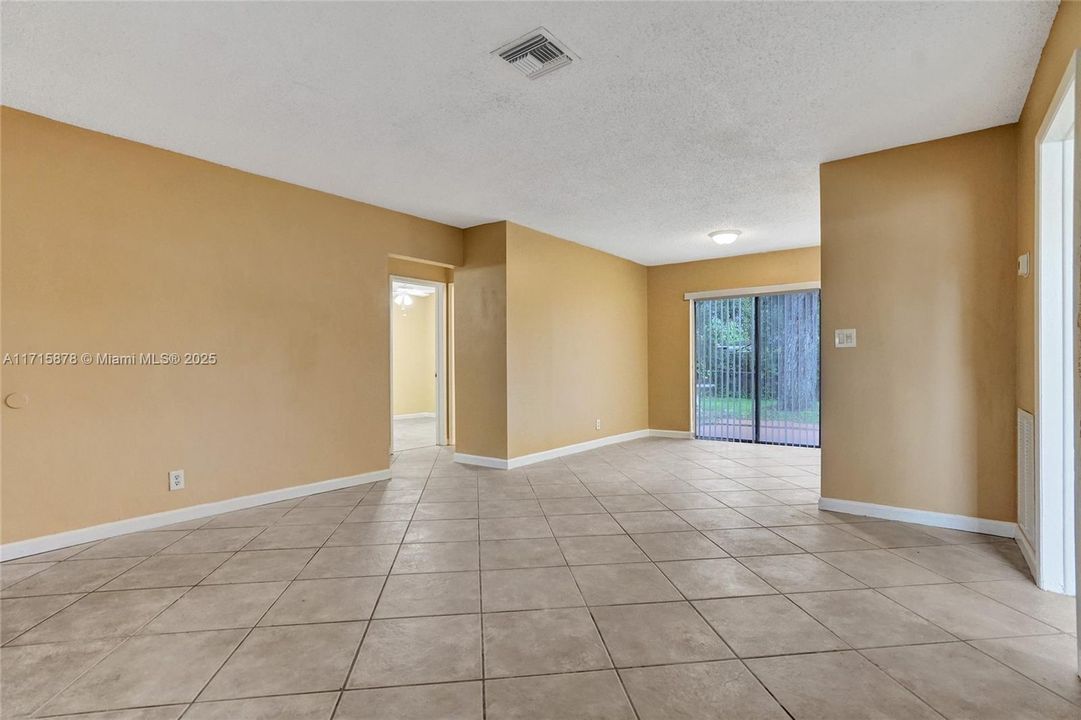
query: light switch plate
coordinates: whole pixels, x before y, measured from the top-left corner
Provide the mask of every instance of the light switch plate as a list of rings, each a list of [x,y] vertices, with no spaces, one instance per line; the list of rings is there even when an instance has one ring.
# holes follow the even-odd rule
[[[857,334],[856,329],[843,329],[835,330],[835,348],[852,348],[857,346]]]

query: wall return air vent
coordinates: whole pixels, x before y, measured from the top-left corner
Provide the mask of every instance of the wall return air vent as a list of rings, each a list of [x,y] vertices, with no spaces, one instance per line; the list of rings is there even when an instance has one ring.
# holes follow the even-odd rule
[[[570,64],[576,58],[561,41],[557,40],[547,29],[541,27],[493,51],[501,58],[528,78],[534,79]]]

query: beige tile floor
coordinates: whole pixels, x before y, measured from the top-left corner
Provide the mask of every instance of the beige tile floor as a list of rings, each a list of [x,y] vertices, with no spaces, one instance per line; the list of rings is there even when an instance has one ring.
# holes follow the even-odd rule
[[[815,450],[675,440],[643,440],[506,472],[455,465],[446,447],[398,454],[391,480],[49,553],[0,565],[0,713],[5,717],[69,716],[118,720],[283,719],[728,718],[1041,718],[1081,718],[1081,684],[1076,677],[1073,599],[1040,592],[1031,584],[1015,544],[996,538],[818,511],[819,461]]]
[[[392,422],[393,442],[394,451],[400,451],[428,447],[436,445],[437,421],[435,417],[429,418],[394,418]]]

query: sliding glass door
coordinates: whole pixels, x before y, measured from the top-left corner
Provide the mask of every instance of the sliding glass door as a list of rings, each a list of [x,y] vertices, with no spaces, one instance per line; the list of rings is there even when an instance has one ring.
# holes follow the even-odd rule
[[[695,336],[694,362],[695,384],[694,420],[696,438],[806,446],[820,446],[819,416],[820,370],[819,290],[777,294],[694,300]]]
[[[792,445],[819,446],[820,352],[819,291],[759,296],[756,300],[759,314],[758,365],[758,442]]]
[[[754,442],[756,379],[755,326],[755,303],[753,297],[734,297],[711,300],[695,301],[695,435],[701,438]]]

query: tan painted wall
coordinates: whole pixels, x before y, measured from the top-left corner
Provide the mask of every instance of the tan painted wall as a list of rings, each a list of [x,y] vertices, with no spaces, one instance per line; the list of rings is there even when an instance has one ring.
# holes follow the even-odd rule
[[[456,452],[498,458],[507,458],[507,268],[506,223],[497,222],[467,229],[464,233],[464,264],[455,270],[454,314],[455,344]]]
[[[514,457],[648,427],[646,268],[638,264],[509,222],[507,226],[507,371],[509,454]],[[601,420],[600,430],[595,428],[595,419]]]
[[[0,114],[2,150],[2,332],[5,352],[216,352],[219,362],[213,367],[4,366],[0,375],[3,393],[22,392],[31,398],[28,409],[3,409],[2,469],[3,543],[138,515],[386,468],[390,433],[388,252],[456,266],[462,262],[462,230],[279,182],[4,108]],[[186,470],[187,490],[167,492],[167,471]]]
[[[1071,1],[1061,3],[1043,52],[1018,123],[1018,222],[1016,254],[1034,253],[1036,230],[1036,207],[1035,144],[1037,134],[1073,53],[1081,44],[1081,2]],[[1017,349],[1017,406],[1032,412],[1036,411],[1035,371],[1036,343],[1035,327],[1036,319],[1035,295],[1036,279],[1034,273],[1027,278],[1016,277],[1017,319],[1016,341]]]
[[[1007,126],[828,163],[821,167],[823,371],[823,496],[1009,521],[1015,520],[1014,445],[1015,400],[1014,259],[1016,232],[1016,127]],[[858,330],[858,348],[838,350],[832,346],[833,329],[851,327]]]
[[[394,415],[422,413],[435,413],[437,408],[436,365],[436,354],[437,300],[434,294],[427,297],[414,297],[412,306],[391,305],[392,369],[393,385],[392,398]]]
[[[820,278],[819,247],[745,255],[720,259],[648,267],[649,379],[649,427],[655,429],[690,431],[690,349],[691,327],[688,302],[684,300],[684,293],[816,281]]]

